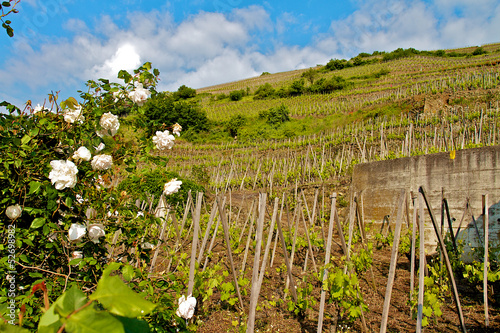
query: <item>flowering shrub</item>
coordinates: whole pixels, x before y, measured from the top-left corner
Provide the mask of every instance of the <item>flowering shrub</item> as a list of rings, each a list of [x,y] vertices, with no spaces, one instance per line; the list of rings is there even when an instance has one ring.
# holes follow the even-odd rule
[[[88,92],[80,92],[81,101],[71,98],[60,102],[57,95],[49,95],[49,104],[33,108],[29,102],[23,110],[6,102],[0,103],[8,109],[9,114],[0,114],[0,166],[0,228],[2,235],[2,258],[7,258],[4,252],[7,247],[7,232],[15,229],[15,262],[0,261],[0,270],[4,276],[10,271],[16,271],[16,291],[15,299],[17,315],[22,314],[24,327],[34,329],[42,316],[39,299],[31,296],[32,287],[44,281],[53,299],[75,285],[86,290],[93,290],[107,263],[117,259],[109,255],[110,245],[125,250],[118,254],[125,260],[137,259],[129,250],[148,243],[154,245],[157,241],[144,225],[159,225],[161,221],[150,214],[139,215],[133,198],[110,185],[114,176],[125,170],[135,173],[137,162],[166,164],[165,158],[148,154],[154,150],[153,138],[139,135],[139,148],[131,149],[118,143],[124,139],[120,132],[120,121],[115,110],[126,110],[135,113],[148,97],[156,94],[155,87],[159,73],[147,62],[132,74],[121,70],[118,77],[124,80],[124,86],[107,80],[87,81]],[[8,281],[3,278],[0,283],[0,299],[2,303],[7,299]],[[174,180],[168,187],[170,194],[179,191],[180,181]],[[118,230],[127,237],[121,237],[113,244],[113,237]],[[159,185],[163,187],[170,180],[165,177]],[[180,127],[171,127],[179,134]]]

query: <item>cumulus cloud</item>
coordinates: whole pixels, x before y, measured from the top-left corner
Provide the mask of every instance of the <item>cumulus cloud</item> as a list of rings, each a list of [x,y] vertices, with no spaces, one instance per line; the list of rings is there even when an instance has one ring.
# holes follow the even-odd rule
[[[439,0],[430,3],[421,1],[376,1],[368,0],[363,3],[360,8],[344,19],[333,21],[330,28],[330,33],[317,43],[320,48],[337,48],[338,53],[350,58],[360,52],[383,51],[391,51],[400,47],[432,50],[482,44],[499,40],[496,33],[500,27],[500,4],[493,0],[484,0],[480,1],[466,0],[453,1],[449,0]]]
[[[131,71],[137,68],[142,64],[140,56],[133,45],[126,43],[118,48],[114,55],[109,59],[104,62],[104,64],[94,66],[91,71],[92,73],[91,77],[96,77],[113,78],[120,70],[124,70]]]
[[[164,9],[147,12],[130,12],[124,17],[99,16],[93,24],[70,17],[63,26],[73,37],[44,39],[38,45],[21,38],[14,41],[10,58],[5,61],[0,70],[0,80],[11,83],[2,91],[2,97],[11,100],[36,99],[29,94],[44,95],[52,90],[68,89],[91,79],[106,78],[115,80],[119,69],[132,70],[148,60],[161,71],[161,90],[175,90],[182,84],[197,88],[259,75],[264,71],[275,72],[304,68],[326,63],[330,58],[349,58],[361,52],[390,51],[399,47],[423,49],[449,48],[497,41],[500,28],[500,4],[493,0],[474,1],[470,0],[436,0],[430,3],[421,1],[367,0],[357,3],[358,8],[348,16],[332,22],[329,30],[316,34],[308,46],[299,46],[281,41],[288,31],[303,25],[303,18],[285,12],[272,20],[269,10],[259,6],[237,8],[225,13],[200,12],[180,22],[176,22],[170,13]]]

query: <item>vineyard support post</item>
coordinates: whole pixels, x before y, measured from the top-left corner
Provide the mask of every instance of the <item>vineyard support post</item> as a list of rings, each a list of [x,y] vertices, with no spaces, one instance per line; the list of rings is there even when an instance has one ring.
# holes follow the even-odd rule
[[[331,197],[331,210],[329,227],[328,232],[327,244],[325,256],[325,267],[329,263],[330,262],[331,248],[333,233],[334,218],[336,209],[336,198],[337,194],[333,193]],[[322,332],[322,328],[323,322],[324,312],[326,297],[327,288],[326,287],[326,283],[328,276],[328,271],[326,267],[324,269],[323,274],[321,295],[318,321],[318,325],[317,332],[320,333]]]
[[[395,230],[393,242],[393,247],[392,251],[387,285],[386,290],[384,301],[381,324],[380,331],[381,333],[385,333],[387,328],[387,324],[389,311],[390,302],[392,293],[392,288],[394,281],[397,261],[398,251],[401,229],[403,223],[403,219],[404,203],[406,196],[405,190],[402,190],[400,194]]]
[[[454,298],[456,304],[461,326],[463,332],[467,332],[458,293],[452,268],[449,259],[446,248],[436,223],[432,209],[425,195],[425,192],[422,186],[420,186],[419,191],[422,195],[428,210],[435,232],[436,233],[441,251],[443,253],[446,265],[449,275],[452,287]]]

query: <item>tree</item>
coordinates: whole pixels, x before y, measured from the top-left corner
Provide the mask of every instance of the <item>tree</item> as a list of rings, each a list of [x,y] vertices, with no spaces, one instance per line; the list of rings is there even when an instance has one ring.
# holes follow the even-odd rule
[[[232,137],[238,136],[238,132],[241,127],[246,123],[246,117],[240,114],[236,114],[238,115],[233,115],[229,120],[226,125],[226,128]]]
[[[481,47],[477,47],[473,52],[472,54],[475,55],[482,55],[487,53],[488,52]]]
[[[304,79],[293,81],[289,89],[289,94],[292,96],[296,96],[300,95],[304,92],[305,88],[305,84]]]
[[[202,111],[198,104],[194,102],[176,101],[174,97],[165,92],[161,92],[149,99],[143,107],[145,120],[145,129],[150,135],[161,129],[164,125],[170,125],[177,123],[181,125],[184,131],[190,129],[190,128],[197,132],[209,129],[208,128],[208,119],[205,112]]]
[[[175,100],[192,98],[196,96],[196,90],[192,88],[190,88],[184,85],[183,85],[179,87],[177,92],[174,93],[174,96]]]
[[[311,68],[306,71],[307,72],[302,73],[302,77],[309,81],[311,85],[312,84],[314,83],[314,81],[318,75],[318,71],[312,68]]]
[[[259,112],[259,118],[264,119],[265,119],[267,123],[276,127],[281,124],[290,120],[289,112],[290,114],[290,112],[287,106],[283,104],[280,105],[280,106]]]
[[[235,90],[230,92],[229,97],[231,101],[238,101],[242,99],[244,95],[245,91],[243,90]]]
[[[270,83],[266,83],[263,85],[259,86],[259,87],[256,91],[254,97],[254,99],[263,99],[270,98],[274,97],[275,91],[275,90],[271,85]]]

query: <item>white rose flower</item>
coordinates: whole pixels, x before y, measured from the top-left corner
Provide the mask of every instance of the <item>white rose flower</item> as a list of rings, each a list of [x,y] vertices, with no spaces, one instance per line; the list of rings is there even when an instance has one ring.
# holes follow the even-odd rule
[[[97,134],[101,137],[105,135],[109,135],[112,136],[116,135],[117,132],[120,126],[120,124],[117,116],[109,112],[107,112],[101,116],[100,123],[101,128],[102,126],[102,130],[98,131]]]
[[[101,142],[97,147],[93,147],[95,148],[95,153],[97,153],[101,151],[105,148],[105,144]]]
[[[93,243],[99,243],[99,238],[105,236],[105,232],[103,228],[103,225],[99,224],[90,224],[88,228],[88,235],[90,239]]]
[[[187,320],[191,318],[194,314],[195,309],[196,305],[196,298],[195,298],[190,295],[186,298],[183,294],[179,299],[178,301],[179,305],[177,312],[176,310],[176,315]]]
[[[41,112],[50,112],[51,110],[40,105],[41,104],[36,104],[38,105],[33,109],[33,114],[35,114]]]
[[[80,105],[76,105],[74,109],[72,108],[65,109],[64,114],[64,120],[69,123],[75,123],[73,122],[78,121],[82,124],[85,119],[83,115],[81,115],[82,111],[82,109]]]
[[[140,82],[135,89],[128,94],[129,98],[135,103],[139,106],[142,106],[146,101],[150,95],[151,94],[149,90],[143,88],[143,86]]]
[[[83,259],[83,251],[73,251],[72,254],[71,260],[76,259]]]
[[[53,168],[49,175],[50,180],[57,190],[62,190],[66,188],[71,188],[75,186],[77,182],[77,176],[78,170],[76,166],[73,162],[69,161],[59,160],[54,160],[50,162],[51,167]]]
[[[155,144],[157,149],[161,150],[170,149],[173,147],[175,138],[174,136],[170,134],[168,130],[163,131],[165,132],[157,131],[156,130],[156,134],[152,139],[154,144]]]
[[[70,241],[74,241],[78,240],[83,237],[86,233],[86,227],[83,225],[75,223],[73,223],[68,231],[68,236],[70,240]]]
[[[182,129],[182,126],[177,123],[175,125],[174,123],[173,130],[173,134],[177,134],[175,135],[180,136],[180,133]]]
[[[77,151],[75,151],[72,157],[75,161],[79,161],[81,159],[87,161],[89,161],[91,157],[91,153],[90,152],[86,147],[82,146],[80,147],[79,147]]]
[[[21,206],[19,204],[13,205],[12,205],[6,208],[6,214],[10,219],[14,220],[21,216],[22,210]]]
[[[164,192],[163,192],[165,195],[169,195],[175,193],[180,189],[182,182],[183,181],[178,181],[177,178],[174,178],[164,185]]]
[[[113,163],[111,155],[101,154],[99,155],[95,155],[91,161],[91,165],[94,170],[105,170],[110,169]]]

